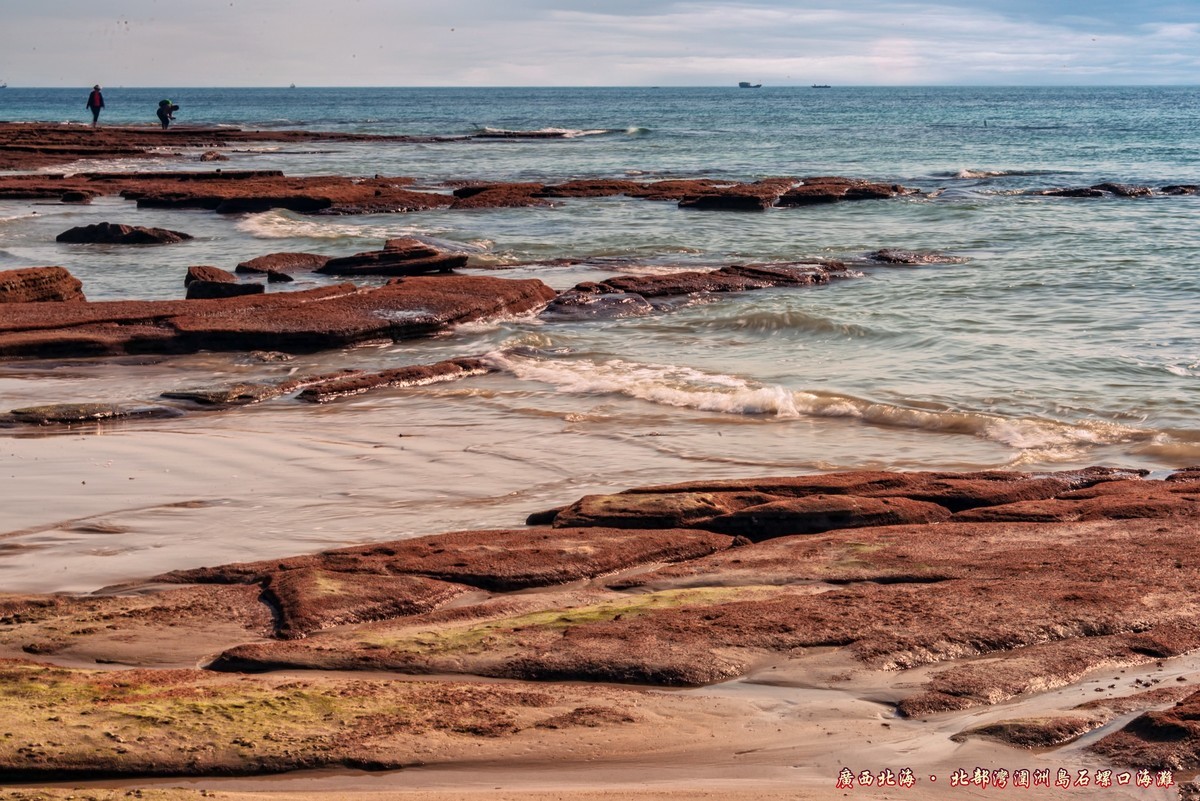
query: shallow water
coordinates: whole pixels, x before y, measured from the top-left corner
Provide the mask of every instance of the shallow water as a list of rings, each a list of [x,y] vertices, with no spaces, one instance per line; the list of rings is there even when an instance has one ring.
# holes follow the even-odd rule
[[[0,365],[0,399],[5,409],[49,401],[151,400],[167,389],[354,366],[374,369],[486,353],[503,372],[452,384],[375,393],[317,408],[286,399],[250,409],[7,442],[0,455],[0,478],[19,490],[5,512],[5,532],[49,526],[52,533],[4,538],[0,544],[29,546],[0,553],[0,574],[23,587],[86,588],[161,567],[290,553],[331,544],[471,527],[520,524],[526,513],[594,491],[689,478],[876,467],[908,469],[1059,469],[1101,463],[1162,470],[1200,463],[1200,412],[1194,399],[1200,368],[1199,196],[1093,199],[1033,197],[1023,191],[1114,181],[1154,185],[1200,182],[1200,135],[1189,115],[1200,99],[1195,89],[766,89],[750,92],[735,89],[443,90],[169,90],[185,123],[460,136],[481,128],[606,130],[566,139],[261,146],[230,153],[229,168],[277,168],[292,173],[408,174],[430,184],[449,179],[558,180],[582,177],[840,175],[898,181],[930,195],[747,214],[690,212],[669,204],[618,198],[561,201],[550,207],[322,218],[281,212],[225,217],[199,211],[141,210],[116,198],[82,206],[0,201],[0,269],[58,263],[79,276],[90,299],[180,297],[187,265],[230,267],[266,252],[296,250],[341,255],[379,247],[383,238],[417,234],[472,246],[475,272],[540,279],[559,289],[612,274],[815,257],[853,259],[881,247],[937,250],[968,258],[967,264],[862,267],[861,275],[818,288],[746,292],[644,318],[580,322],[522,319],[475,325],[436,339],[304,356],[283,364],[251,364],[220,354],[117,364],[111,361]],[[56,244],[57,232],[101,220],[168,227],[196,235],[195,241],[168,247],[123,248]],[[0,93],[0,119],[82,119],[84,92],[7,89]],[[115,513],[132,531],[115,546],[64,532],[58,522],[178,499],[221,502],[186,510]],[[134,482],[183,471],[127,498],[80,495],[90,458],[142,469]],[[139,122],[164,90],[109,90],[106,123]],[[116,168],[202,167],[174,157]],[[593,260],[573,268],[536,263],[564,255]],[[401,459],[390,448],[406,432],[419,432]],[[61,579],[48,581],[37,560],[51,556]],[[314,275],[287,288],[320,283]]]

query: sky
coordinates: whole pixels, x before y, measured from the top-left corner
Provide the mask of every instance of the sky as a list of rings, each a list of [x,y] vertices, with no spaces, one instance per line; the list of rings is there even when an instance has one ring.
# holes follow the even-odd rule
[[[721,86],[745,80],[771,85],[1200,85],[1200,0],[963,0],[940,2],[884,2],[880,0],[683,0],[125,0],[0,0],[0,81],[19,86],[271,86]]]

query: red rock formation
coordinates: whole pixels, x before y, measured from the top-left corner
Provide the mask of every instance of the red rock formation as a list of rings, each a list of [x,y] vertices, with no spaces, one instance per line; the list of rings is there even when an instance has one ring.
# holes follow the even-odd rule
[[[303,391],[299,396],[301,400],[323,403],[342,397],[361,394],[377,388],[418,386],[452,380],[491,372],[494,368],[478,358],[459,358],[439,362],[429,365],[414,365],[375,373],[350,376],[338,381],[327,382]]]
[[[32,267],[13,270],[0,271],[0,303],[20,303],[70,301],[83,301],[82,283],[62,267]]]
[[[201,350],[265,350],[308,352],[382,338],[402,339],[428,335],[462,322],[501,315],[520,314],[538,309],[555,296],[553,291],[539,280],[506,280],[487,277],[446,276],[398,279],[381,288],[358,290],[351,283],[317,289],[208,301],[133,301],[57,304],[10,304],[0,319],[0,359],[139,353],[183,353]]]
[[[235,272],[257,274],[272,272],[285,273],[314,271],[323,266],[329,261],[330,257],[316,254],[302,253],[282,252],[261,256],[241,263],[237,265]]]
[[[196,281],[203,281],[215,283],[236,283],[237,279],[235,275],[229,272],[213,266],[201,265],[189,266],[183,282],[186,288]]]
[[[671,529],[638,532],[603,528],[580,529],[468,531],[346,548],[295,558],[173,572],[157,578],[176,583],[242,583],[267,581],[279,572],[309,568],[349,575],[416,575],[498,591],[507,591],[560,584],[643,564],[694,559],[731,547],[733,538],[707,532]]]
[[[191,300],[223,299],[248,296],[265,294],[265,285],[257,283],[242,283],[222,281],[195,280],[187,286],[186,299]]]

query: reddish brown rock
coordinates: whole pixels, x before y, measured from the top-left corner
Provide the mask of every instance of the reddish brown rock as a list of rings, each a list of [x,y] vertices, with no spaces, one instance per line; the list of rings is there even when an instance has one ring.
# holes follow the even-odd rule
[[[214,283],[238,283],[235,275],[227,271],[213,266],[201,265],[189,266],[183,282],[186,288],[196,281],[202,281]]]
[[[258,350],[308,352],[382,338],[399,339],[426,336],[465,321],[537,310],[555,296],[551,289],[538,280],[507,280],[488,277],[444,276],[397,279],[383,287],[360,290],[349,284],[300,291],[207,301],[133,301],[57,304],[9,304],[0,320],[0,359],[133,353],[184,353],[202,350]]]
[[[914,190],[895,184],[874,183],[862,180],[837,177],[812,177],[803,179],[802,183],[786,191],[779,197],[776,206],[798,206],[858,200],[884,199],[906,194],[913,194]]]
[[[679,207],[703,210],[763,211],[775,205],[779,198],[797,182],[794,178],[768,178],[754,183],[712,188],[708,191],[679,201]]]
[[[1116,764],[1129,767],[1181,771],[1193,771],[1200,767],[1200,693],[1193,693],[1169,709],[1147,712],[1136,718],[1119,731],[1090,746],[1089,750]]]
[[[317,254],[282,252],[261,256],[241,263],[237,265],[235,272],[257,274],[275,272],[279,273],[310,272],[315,271],[326,264],[331,257]]]
[[[80,301],[85,300],[81,282],[61,267],[33,267],[13,270],[0,271],[0,304],[13,303]]]
[[[466,586],[412,576],[355,575],[312,568],[275,572],[265,581],[265,595],[278,611],[278,636],[289,639],[300,638],[320,629],[381,619],[408,616],[430,611],[449,600],[468,591]]]
[[[213,150],[210,150],[203,153],[198,157],[198,161],[203,162],[228,161],[229,157],[224,155],[217,151]]]
[[[404,387],[419,386],[453,380],[492,372],[495,368],[477,358],[459,358],[439,362],[429,365],[416,365],[368,374],[359,374],[335,381],[326,382],[303,391],[300,395],[301,400],[323,403],[342,397],[361,394],[374,389],[389,387]]]
[[[514,183],[510,184],[477,185],[464,187],[454,190],[455,199],[451,207],[455,209],[545,206],[549,203],[540,196],[544,189],[543,184],[529,184]]]
[[[557,527],[595,526],[638,529],[683,528],[701,526],[716,518],[747,507],[759,506],[776,498],[771,496],[753,492],[694,493],[680,492],[662,494],[646,493],[585,496],[569,506],[557,512],[552,522]]]
[[[55,240],[63,243],[114,244],[172,244],[192,239],[191,235],[165,229],[126,225],[103,222],[91,225],[73,228],[58,235]]]
[[[902,498],[867,498],[833,495],[814,495],[810,497],[780,500],[742,509],[696,524],[700,527],[736,536],[743,536],[755,542],[780,536],[819,533],[831,530],[919,523],[935,523],[948,519],[951,513],[945,508],[936,504]]]
[[[173,582],[253,582],[266,580],[279,571],[312,568],[346,574],[381,575],[416,575],[498,591],[506,591],[565,583],[647,563],[689,560],[729,547],[733,538],[707,532],[669,529],[650,532],[638,532],[615,529],[592,528],[584,529],[467,531],[336,550],[308,556],[169,573],[158,578]]]
[[[420,242],[409,246],[401,246],[359,253],[351,256],[330,259],[316,272],[342,276],[373,275],[396,276],[411,276],[450,271],[466,265],[468,258],[467,254],[444,252]]]

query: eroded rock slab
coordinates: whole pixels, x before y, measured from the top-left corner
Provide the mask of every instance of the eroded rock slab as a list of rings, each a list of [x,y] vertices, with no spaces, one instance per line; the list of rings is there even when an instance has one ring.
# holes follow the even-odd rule
[[[82,283],[62,267],[33,267],[0,271],[0,304],[13,303],[83,301],[87,299],[82,291]]]
[[[15,736],[0,739],[0,773],[12,780],[56,780],[104,777],[242,775],[328,767],[395,769],[425,762],[478,756],[488,741],[529,730],[587,724],[583,708],[609,720],[609,725],[635,725],[648,715],[636,711],[637,696],[612,690],[563,688],[554,693],[511,686],[451,683],[311,680],[232,677],[196,670],[82,671],[12,660],[0,662],[0,717],[9,723]]]
[[[556,293],[540,281],[495,279],[488,277],[447,276],[398,279],[382,287],[360,290],[349,283],[310,290],[216,300],[8,304],[0,325],[0,359],[145,353],[186,353],[201,350],[258,350],[309,352],[380,339],[404,339],[429,335],[460,323],[502,315],[517,315],[541,309]]]
[[[315,271],[326,264],[331,257],[318,254],[287,252],[280,252],[265,255],[239,263],[234,272],[256,274],[275,272],[288,274],[300,272],[310,272]]]
[[[370,374],[357,374],[337,380],[328,381],[304,390],[300,396],[301,400],[318,403],[325,403],[341,397],[356,395],[380,388],[420,386],[454,380],[493,372],[496,368],[481,359],[471,357],[446,360],[432,364],[407,366]]]
[[[1090,746],[1089,750],[1119,765],[1142,768],[1191,771],[1200,767],[1200,693],[1192,693],[1169,709],[1147,712],[1139,716],[1119,731]]]
[[[640,565],[693,559],[731,546],[732,538],[707,532],[673,529],[650,532],[592,528],[577,530],[494,530],[459,532],[329,551],[309,556],[173,572],[157,578],[171,582],[262,582],[280,571],[308,568],[351,574],[376,575],[418,575],[501,592],[559,584],[589,578]]]

